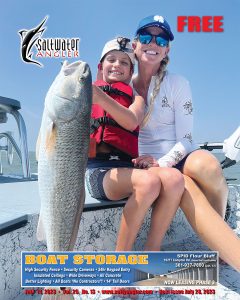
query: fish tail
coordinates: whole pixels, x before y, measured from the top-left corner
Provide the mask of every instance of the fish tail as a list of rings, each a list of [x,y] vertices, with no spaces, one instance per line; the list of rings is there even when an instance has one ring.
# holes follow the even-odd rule
[[[46,241],[46,236],[43,223],[42,219],[41,212],[40,212],[37,228],[37,234],[36,232],[37,240],[40,241]]]

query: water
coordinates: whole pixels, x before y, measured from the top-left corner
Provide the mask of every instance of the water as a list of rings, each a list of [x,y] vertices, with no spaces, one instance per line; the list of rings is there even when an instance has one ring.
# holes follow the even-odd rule
[[[230,167],[223,170],[225,178],[228,180],[228,183],[240,184],[240,162],[239,162],[234,165]],[[220,153],[213,153],[217,158],[220,162],[224,160],[225,158],[224,154]],[[236,179],[234,180],[229,180],[231,179]]]
[[[12,165],[9,165],[7,161],[7,157],[5,152],[6,151],[2,152],[2,164],[3,174],[6,175],[15,175],[22,176],[23,173],[22,170],[21,162],[16,153],[17,152],[14,152]],[[31,173],[37,173],[37,163],[35,155],[35,152],[31,151],[29,152],[30,168]]]
[[[5,174],[9,174],[22,175],[22,171],[21,164],[20,160],[14,152],[14,156],[13,163],[12,165],[8,165],[5,153],[2,153],[2,157],[3,173]],[[235,180],[230,180],[227,182],[231,183],[235,183],[240,184],[240,162],[239,162],[233,166],[223,170],[224,174],[227,179],[237,179]],[[34,153],[33,151],[29,153],[30,161],[30,165],[31,173],[37,173],[37,163],[35,155],[35,151]],[[217,158],[220,162],[225,158],[223,153],[216,153],[212,152]]]

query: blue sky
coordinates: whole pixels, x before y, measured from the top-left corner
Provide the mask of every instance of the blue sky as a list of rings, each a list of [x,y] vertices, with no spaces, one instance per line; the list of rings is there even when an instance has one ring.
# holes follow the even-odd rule
[[[176,38],[171,45],[169,71],[183,75],[189,80],[191,85],[195,110],[194,125],[194,139],[198,142],[210,141],[215,142],[221,142],[227,137],[240,125],[240,106],[239,102],[240,88],[240,44],[239,40],[240,32],[240,24],[239,20],[240,0],[171,0],[154,0],[142,1],[138,0],[104,1],[81,1],[73,0],[68,2],[52,1],[43,0],[39,2],[27,0],[23,1],[12,0],[1,3],[0,18],[0,95],[21,101],[22,109],[21,111],[27,125],[29,150],[34,150],[41,119],[45,95],[51,83],[60,69],[60,63],[63,59],[38,59],[44,64],[43,68],[22,62],[20,54],[20,37],[17,32],[22,29],[30,29],[38,25],[47,14],[49,16],[43,38],[63,37],[67,38],[74,37],[80,38],[80,59],[88,62],[95,78],[97,64],[102,48],[106,41],[118,35],[124,35],[132,38],[139,20],[148,15],[157,14],[164,15],[170,24]],[[191,33],[186,30],[182,33],[177,32],[177,19],[179,15],[192,16],[224,16],[223,33]],[[9,118],[8,126],[1,124],[1,131],[8,129],[16,131],[15,123]]]

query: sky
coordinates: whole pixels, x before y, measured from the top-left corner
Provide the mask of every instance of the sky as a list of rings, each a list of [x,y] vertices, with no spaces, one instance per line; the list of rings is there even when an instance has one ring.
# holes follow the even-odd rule
[[[194,140],[199,143],[204,142],[221,142],[231,134],[240,124],[240,71],[240,41],[240,24],[239,20],[240,8],[240,0],[153,0],[143,1],[139,0],[103,1],[49,1],[12,0],[6,1],[0,0],[0,95],[21,101],[21,111],[27,127],[29,149],[34,151],[41,120],[45,96],[50,86],[60,69],[63,58],[38,58],[44,67],[23,62],[20,54],[21,40],[18,31],[25,29],[29,30],[35,27],[47,16],[46,29],[41,38],[80,38],[80,57],[68,61],[83,60],[89,63],[92,72],[93,80],[96,75],[96,69],[103,46],[109,40],[117,36],[126,36],[133,38],[137,26],[140,20],[149,15],[155,14],[164,16],[170,24],[175,37],[171,45],[169,71],[175,73],[180,74],[188,79],[192,89],[194,108]],[[177,16],[223,16],[223,26],[224,32],[188,32],[187,26],[183,32],[177,32]],[[14,132],[14,136],[18,139],[17,126],[10,115],[9,122],[5,124],[0,124],[0,132],[9,130]]]

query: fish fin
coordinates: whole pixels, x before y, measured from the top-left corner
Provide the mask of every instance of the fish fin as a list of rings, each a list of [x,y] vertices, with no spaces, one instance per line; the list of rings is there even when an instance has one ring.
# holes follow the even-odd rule
[[[20,30],[19,33],[22,39],[26,36],[27,32],[27,30]]]
[[[36,157],[36,161],[38,161],[39,154],[39,150],[41,141],[41,131],[39,131],[39,132],[36,144],[36,155],[35,153]]]
[[[37,234],[36,232],[37,240],[40,241],[46,241],[46,236],[43,223],[41,215],[41,211],[40,213],[37,227]]]
[[[72,234],[70,241],[70,243],[68,251],[73,251],[73,249],[77,239],[77,236],[81,219],[82,214],[85,201],[85,189],[83,189],[83,191],[80,197],[79,202],[78,209],[77,207],[77,212],[75,220],[73,229]]]
[[[49,153],[49,155],[54,151],[56,143],[56,135],[57,131],[55,123],[51,123],[51,128],[49,128],[49,129],[46,136],[46,151],[48,155]]]

